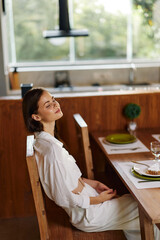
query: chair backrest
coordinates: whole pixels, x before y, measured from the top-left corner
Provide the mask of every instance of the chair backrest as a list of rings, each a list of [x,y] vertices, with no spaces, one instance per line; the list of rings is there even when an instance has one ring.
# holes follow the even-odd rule
[[[50,236],[50,232],[48,227],[48,223],[46,213],[44,202],[43,194],[38,172],[37,165],[34,153],[33,146],[34,141],[34,137],[32,134],[31,136],[27,136],[27,145],[26,158],[29,174],[32,190],[35,204],[38,221],[40,232],[41,240],[47,240],[51,239]]]
[[[87,178],[92,179],[94,179],[93,164],[92,155],[91,151],[89,138],[88,127],[86,123],[83,118],[82,118],[80,114],[75,114],[73,115],[76,125],[76,127],[79,138],[80,137],[83,149],[84,154],[84,158],[86,167],[87,174]]]

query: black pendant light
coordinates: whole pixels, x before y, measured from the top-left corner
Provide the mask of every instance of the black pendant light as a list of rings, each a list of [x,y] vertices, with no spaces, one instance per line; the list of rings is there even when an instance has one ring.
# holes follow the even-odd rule
[[[88,30],[86,29],[79,30],[73,29],[70,28],[69,18],[68,7],[68,1],[66,0],[59,0],[59,30],[51,30],[43,31],[43,37],[46,38],[51,38],[68,37],[73,37],[88,36]]]

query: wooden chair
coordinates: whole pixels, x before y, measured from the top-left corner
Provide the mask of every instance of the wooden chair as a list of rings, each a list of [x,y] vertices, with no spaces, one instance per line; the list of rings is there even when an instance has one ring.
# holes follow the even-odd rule
[[[75,114],[73,115],[76,125],[78,138],[80,139],[83,151],[85,163],[87,178],[92,179],[94,179],[93,165],[92,156],[90,145],[88,130],[88,127],[86,123],[83,119],[80,114]]]
[[[86,123],[83,118],[82,118],[80,114],[77,113],[73,115],[75,121],[77,132],[78,139],[80,140],[82,148],[83,148],[84,159],[86,171],[87,178],[90,179],[94,179],[94,169],[93,165],[92,154],[90,144],[89,136],[88,127]],[[98,178],[98,180],[102,181],[106,183],[107,183],[107,177],[105,171],[105,170],[102,172],[98,172],[100,173],[96,174]]]
[[[46,218],[46,213],[44,205],[43,193],[42,192],[41,185],[38,172],[37,165],[34,154],[33,147],[34,137],[33,135],[27,137],[27,151],[26,155],[27,155],[26,159],[28,168],[31,185],[34,199],[35,205],[38,221],[41,239],[45,240],[49,240],[50,239],[50,235],[48,225],[47,216]]]
[[[94,170],[91,147],[90,144],[88,127],[86,123],[79,113],[77,113],[73,115],[75,122],[76,127],[79,146],[81,146],[81,148],[83,152],[81,157],[85,166],[86,173],[86,177],[89,179],[95,179],[101,181],[107,185],[111,183],[110,182],[106,174],[105,169],[105,165],[99,169],[95,166],[96,171],[94,171]],[[99,164],[97,165],[100,165],[100,161]],[[98,171],[96,170],[98,169]]]
[[[37,165],[33,149],[34,136],[27,136],[27,151],[26,158],[29,174],[33,195],[39,227],[40,233],[40,239],[43,240],[125,240],[124,234],[120,231],[110,231],[94,233],[88,233],[80,231],[76,229],[70,224],[69,219],[67,215],[63,209],[59,207],[52,201],[50,201],[50,209],[47,211],[44,199],[44,196],[38,173]]]

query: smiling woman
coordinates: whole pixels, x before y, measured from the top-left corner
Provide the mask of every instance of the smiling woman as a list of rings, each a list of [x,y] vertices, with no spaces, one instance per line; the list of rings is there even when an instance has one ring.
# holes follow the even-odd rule
[[[70,218],[72,225],[81,230],[87,232],[98,232],[116,229],[114,230],[123,229],[128,240],[140,239],[139,222],[137,205],[134,199],[128,194],[121,196],[116,196],[117,192],[99,181],[83,178],[80,170],[74,158],[67,152],[62,143],[54,136],[55,132],[55,121],[61,118],[63,114],[58,103],[56,101],[46,90],[37,88],[39,89],[32,89],[26,93],[23,99],[23,114],[26,126],[28,130],[35,134],[36,139],[34,145],[36,161],[42,185],[47,196],[66,211]],[[38,130],[37,126],[40,126],[41,130]]]
[[[46,131],[50,132],[50,133],[52,135],[54,134],[52,129],[51,127],[51,131],[50,130],[50,126],[55,125],[55,121],[62,117],[63,115],[62,111],[61,111],[59,103],[57,102],[53,96],[46,91],[45,90],[39,100],[38,105],[38,107],[37,112],[32,114],[31,117],[36,121],[41,122],[43,126],[43,130]],[[33,95],[33,90],[32,93]]]
[[[42,89],[38,88],[39,89],[32,89],[25,94],[23,102],[23,111],[24,119],[26,126],[30,132],[35,132],[44,130],[49,131],[53,136],[53,132],[54,131],[50,132],[50,125],[54,124],[55,126],[55,121],[62,117],[63,115],[59,104],[52,95],[45,90],[41,88]]]

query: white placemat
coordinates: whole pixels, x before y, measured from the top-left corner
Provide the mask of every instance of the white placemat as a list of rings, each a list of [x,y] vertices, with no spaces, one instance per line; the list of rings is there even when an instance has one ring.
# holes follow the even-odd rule
[[[160,134],[153,134],[152,137],[156,139],[158,141],[160,141]]]
[[[137,181],[143,181],[143,179],[138,178],[131,172],[131,168],[133,167],[135,163],[129,162],[119,162],[118,164],[123,170],[123,171],[135,186],[138,189],[155,188],[160,188],[160,181],[154,181],[148,182],[150,181],[140,182],[140,183]],[[142,163],[153,164],[153,161],[151,160],[144,160],[146,161],[142,161]]]
[[[128,144],[120,144],[104,143],[103,141],[104,137],[99,137],[99,140],[105,149],[108,154],[120,154],[129,153],[144,152],[148,152],[150,151],[138,138],[136,142]]]

